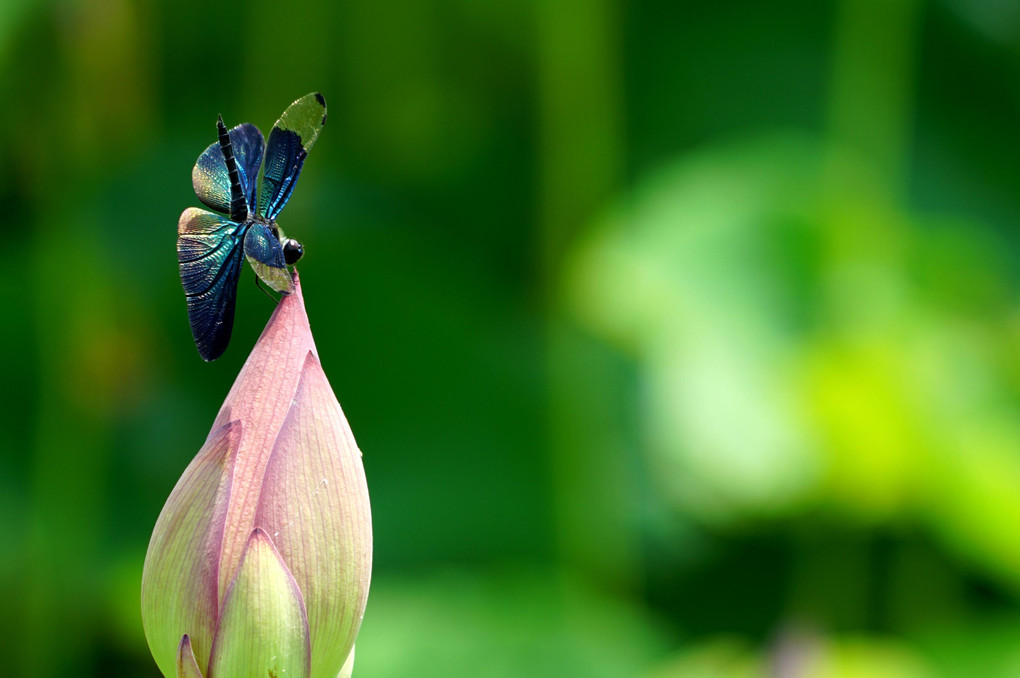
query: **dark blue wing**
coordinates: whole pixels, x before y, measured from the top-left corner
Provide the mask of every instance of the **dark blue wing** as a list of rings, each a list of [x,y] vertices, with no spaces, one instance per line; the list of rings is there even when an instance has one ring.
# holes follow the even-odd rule
[[[270,133],[259,199],[259,214],[270,219],[275,219],[287,202],[295,186],[308,152],[312,147],[326,120],[326,105],[321,93],[311,93],[297,100],[287,108]]]
[[[220,212],[230,213],[231,197],[231,183],[219,142],[210,145],[200,156],[193,169],[193,186],[198,197],[207,206]],[[263,137],[258,128],[248,122],[232,128],[228,133],[237,163],[241,183],[250,213],[254,215],[256,208],[256,179],[262,162],[265,145]]]
[[[264,224],[256,222],[248,228],[244,238],[244,252],[249,263],[261,279],[273,289],[284,294],[290,294],[295,290],[289,270],[286,265],[283,249],[278,238]]]
[[[219,215],[196,208],[189,208],[182,213],[179,223],[178,254],[181,278],[187,300],[189,319],[197,349],[204,360],[210,361],[219,357],[229,343],[233,322],[237,285],[243,258],[241,226]]]

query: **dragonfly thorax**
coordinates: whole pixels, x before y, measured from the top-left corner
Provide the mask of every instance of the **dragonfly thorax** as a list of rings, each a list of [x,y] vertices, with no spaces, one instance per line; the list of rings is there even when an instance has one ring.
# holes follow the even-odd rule
[[[245,230],[255,224],[260,224],[266,228],[275,236],[282,246],[285,261],[287,265],[292,265],[302,258],[303,254],[303,247],[301,243],[294,239],[285,237],[282,231],[274,220],[258,215],[253,215],[244,224]]]
[[[254,214],[249,216],[248,220],[243,225],[245,230],[255,224],[261,224],[271,231],[276,238],[280,240],[280,231],[276,222],[260,215]]]

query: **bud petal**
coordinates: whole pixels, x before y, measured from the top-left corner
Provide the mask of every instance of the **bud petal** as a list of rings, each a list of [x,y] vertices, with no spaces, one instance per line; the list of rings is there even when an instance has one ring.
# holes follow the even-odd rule
[[[269,533],[297,581],[307,607],[312,653],[313,678],[335,678],[349,655],[360,625],[367,599],[371,569],[371,521],[368,491],[360,453],[346,419],[315,354],[308,352],[294,400],[278,436],[266,470],[255,523]]]
[[[255,508],[261,493],[261,480],[280,428],[291,406],[306,356],[315,349],[298,282],[295,277],[296,293],[282,299],[233,385],[213,425],[213,430],[230,421],[243,421],[244,431],[233,472],[234,479],[227,513],[222,552],[220,556],[220,591],[225,590],[237,568],[249,534],[254,527]]]
[[[307,678],[310,674],[310,649],[307,617],[301,594],[286,565],[267,534],[256,527],[251,534],[243,553],[239,569],[226,594],[210,661],[210,677],[215,678],[248,678],[252,676],[269,676]]]
[[[177,660],[177,669],[176,678],[203,678],[196,661],[191,645],[189,636],[186,634],[182,636],[178,649]]]
[[[218,566],[225,514],[231,490],[231,469],[241,436],[240,422],[231,422],[215,430],[179,480],[158,518],[148,549],[142,578],[142,617],[145,634],[155,661],[165,676],[176,675],[179,639],[187,633],[189,650],[193,650],[203,671],[212,645],[219,601],[218,582]]]

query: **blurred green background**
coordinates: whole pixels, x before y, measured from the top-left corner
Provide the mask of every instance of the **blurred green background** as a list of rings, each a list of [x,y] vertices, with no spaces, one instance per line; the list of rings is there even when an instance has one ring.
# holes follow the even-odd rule
[[[215,136],[215,114],[268,129],[287,104],[311,90],[325,93],[330,117],[280,225],[306,245],[301,277],[321,359],[361,446],[373,500],[376,568],[354,668],[358,677],[1006,677],[1020,670],[1020,4],[972,0],[861,0],[698,3],[673,0],[362,0],[280,2],[1,0],[0,16],[0,183],[5,241],[0,479],[1,647],[10,676],[156,676],[139,623],[139,583],[150,530],[171,488],[200,445],[234,377],[273,309],[244,272],[233,340],[223,359],[204,365],[192,344],[176,265],[175,228],[181,210],[197,203],[190,183],[191,164]]]

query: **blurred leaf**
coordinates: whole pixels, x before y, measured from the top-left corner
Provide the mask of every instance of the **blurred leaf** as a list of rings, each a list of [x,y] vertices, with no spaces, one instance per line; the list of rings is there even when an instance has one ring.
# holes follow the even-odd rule
[[[463,675],[491,678],[527,675],[536,677],[587,676],[592,678],[637,676],[662,649],[662,632],[642,610],[566,579],[561,581],[550,574],[527,570],[502,569],[494,571],[451,570],[403,579],[375,576],[369,605],[358,643],[358,675],[386,678],[412,675],[427,677]]]
[[[972,223],[928,221],[891,207],[872,183],[868,165],[849,152],[833,152],[809,138],[782,136],[740,142],[692,156],[647,179],[576,249],[564,287],[574,311],[587,325],[635,357],[643,370],[646,401],[645,428],[662,498],[709,521],[775,517],[825,507],[867,523],[920,518],[964,558],[1020,586],[1020,552],[1011,527],[1020,516],[1020,476],[1020,386],[1018,354],[1010,348],[1013,319],[1020,310],[1006,292],[1007,276],[987,231]],[[825,156],[847,182],[836,195],[821,184],[818,167]],[[941,262],[937,273],[931,270],[933,255]]]

